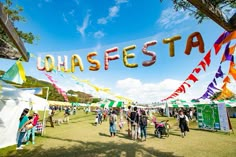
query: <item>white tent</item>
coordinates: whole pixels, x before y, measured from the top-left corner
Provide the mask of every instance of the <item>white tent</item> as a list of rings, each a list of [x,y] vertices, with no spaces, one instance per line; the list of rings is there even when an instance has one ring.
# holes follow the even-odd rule
[[[40,110],[46,105],[47,107],[47,105],[43,99],[33,95],[26,93],[23,91],[12,86],[7,84],[0,80],[0,148],[1,148],[16,144],[17,137],[17,133],[19,122],[19,118],[24,108],[28,108],[30,109],[31,104],[34,105],[35,103],[36,107],[34,109]]]

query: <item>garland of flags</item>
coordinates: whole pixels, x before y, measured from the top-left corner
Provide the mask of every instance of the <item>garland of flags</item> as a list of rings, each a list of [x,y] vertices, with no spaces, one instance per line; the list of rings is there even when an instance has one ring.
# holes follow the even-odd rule
[[[226,61],[231,61],[229,62],[234,63],[234,57],[233,55],[235,48],[236,45],[229,47],[230,43],[230,42],[226,45],[225,49],[224,53],[223,53],[220,65],[218,70],[216,74],[215,73],[215,78],[213,80],[208,86],[206,92],[199,98],[197,99],[209,99],[216,93],[212,90],[217,90],[217,91],[221,90],[217,88],[213,85],[217,85],[216,79],[220,77],[221,78],[223,78],[224,75],[221,69],[221,64]],[[222,89],[221,94],[215,99],[219,100],[233,95],[233,92],[232,92],[226,87],[227,83],[230,83],[230,79],[228,75],[223,79],[224,84],[221,89]],[[234,77],[236,77],[236,73],[232,73],[234,74],[230,74]],[[229,70],[231,67],[230,65]]]
[[[53,86],[53,87],[57,89],[58,93],[62,95],[64,99],[64,100],[68,102],[68,98],[65,91],[60,88],[56,83],[57,81],[54,80],[51,75],[50,75],[46,73],[44,73],[47,78],[49,79]]]
[[[182,93],[186,93],[186,88],[185,90],[186,85],[190,88],[191,86],[188,81],[192,81],[194,83],[198,81],[198,78],[194,75],[197,74],[202,70],[206,71],[206,69],[209,65],[210,67],[211,59],[211,48],[208,52],[200,62],[197,66],[198,67],[194,68],[192,72],[178,88],[169,96],[162,100],[162,101],[166,101],[169,99],[174,98],[178,96]],[[236,31],[232,32],[226,32],[222,33],[218,39],[215,42],[213,46],[215,51],[215,55],[217,55],[221,48],[221,46],[229,42],[234,39],[236,39]],[[236,69],[231,68],[231,71],[236,74]],[[232,68],[235,65],[231,65]],[[212,91],[210,90],[208,91],[212,93]],[[213,87],[212,83],[211,86],[212,87]],[[221,70],[221,67],[220,69],[217,70]],[[227,55],[226,59],[228,57]],[[222,74],[220,73],[219,73],[220,75]],[[236,76],[235,77],[236,79]]]

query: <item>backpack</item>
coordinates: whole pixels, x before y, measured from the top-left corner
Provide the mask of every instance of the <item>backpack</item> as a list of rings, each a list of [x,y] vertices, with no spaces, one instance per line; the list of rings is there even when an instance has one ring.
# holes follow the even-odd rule
[[[147,117],[145,116],[141,116],[140,121],[140,125],[145,126],[147,126]]]

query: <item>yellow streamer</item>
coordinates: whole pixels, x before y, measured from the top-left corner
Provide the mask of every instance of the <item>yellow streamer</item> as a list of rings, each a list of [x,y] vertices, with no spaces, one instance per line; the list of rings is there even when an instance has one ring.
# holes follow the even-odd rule
[[[16,61],[17,66],[19,71],[19,74],[21,78],[25,83],[26,79],[24,68],[21,63],[20,61]]]

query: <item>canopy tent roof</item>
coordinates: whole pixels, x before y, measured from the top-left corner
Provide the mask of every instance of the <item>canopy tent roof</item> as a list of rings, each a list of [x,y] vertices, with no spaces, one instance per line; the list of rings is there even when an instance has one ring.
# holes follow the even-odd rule
[[[73,106],[79,106],[83,107],[90,106],[90,104],[83,103],[73,102],[70,104]]]
[[[110,108],[115,107],[119,108],[124,107],[124,105],[123,101],[118,101],[109,100],[101,102],[94,104],[90,105],[93,106],[105,108]]]
[[[48,101],[49,105],[62,106],[71,106],[71,103],[70,102],[66,102],[54,101]]]

